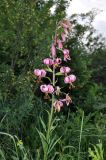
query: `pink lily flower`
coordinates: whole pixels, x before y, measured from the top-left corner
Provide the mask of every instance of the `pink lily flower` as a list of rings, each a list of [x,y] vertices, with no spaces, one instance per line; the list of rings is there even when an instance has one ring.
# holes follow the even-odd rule
[[[68,49],[64,49],[63,51],[64,57],[64,61],[71,60],[69,53],[69,50]]]
[[[60,111],[61,107],[63,107],[63,103],[61,101],[57,100],[55,101],[53,107],[54,105],[55,111],[61,112]]]
[[[41,69],[35,69],[34,72],[35,76],[39,77],[40,78],[47,76],[46,75],[46,71],[43,69],[39,70]]]
[[[41,84],[40,89],[42,92],[47,94],[50,93],[50,94],[54,92],[54,89],[52,85],[42,85]]]
[[[64,82],[67,84],[70,83],[70,79],[68,75],[67,77],[64,78]]]
[[[60,65],[62,63],[62,59],[60,58],[56,58],[54,62],[54,66],[56,67]]]
[[[69,82],[69,84],[73,83],[76,79],[76,76],[72,74],[64,78],[64,81],[67,85]]]
[[[53,93],[54,91],[54,89],[52,85],[48,85],[48,93]]]
[[[71,82],[72,84],[75,80],[76,82],[76,76],[72,74],[70,75],[69,76]]]
[[[63,67],[60,68],[60,72],[64,74],[66,74],[70,72],[72,70],[68,67],[63,66]]]
[[[49,66],[53,65],[53,60],[49,58],[47,58],[43,60],[43,62],[44,64]]]
[[[72,101],[71,97],[67,94],[66,93],[66,98],[61,100],[62,102],[66,102],[67,107],[71,102],[72,104]]]

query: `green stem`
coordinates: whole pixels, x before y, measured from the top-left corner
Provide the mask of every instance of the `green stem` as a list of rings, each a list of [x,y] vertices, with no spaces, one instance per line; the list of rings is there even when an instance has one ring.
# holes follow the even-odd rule
[[[81,146],[82,134],[83,127],[84,117],[84,110],[82,113],[82,118],[81,122],[80,133],[79,146],[78,156],[78,160],[80,160],[80,156]]]
[[[54,92],[52,95],[52,101],[51,110],[50,114],[48,118],[48,127],[46,139],[47,139],[47,143],[49,146],[50,133],[52,122],[53,115],[53,111],[54,97]],[[53,83],[53,87],[55,87],[55,68],[53,65],[53,80],[52,78]],[[44,154],[44,160],[45,160],[49,159],[47,158],[48,156],[48,152],[47,154],[48,150],[48,146],[47,149]],[[55,58],[53,55],[53,60],[55,60]]]

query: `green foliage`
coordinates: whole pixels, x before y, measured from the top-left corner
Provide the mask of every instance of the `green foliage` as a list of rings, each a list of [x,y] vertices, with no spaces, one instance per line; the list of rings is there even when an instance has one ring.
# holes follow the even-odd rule
[[[97,143],[99,144],[93,145],[94,151],[90,148],[89,147],[88,153],[89,151],[89,155],[92,159],[93,160],[103,160],[104,159],[103,156],[103,149],[102,142]]]

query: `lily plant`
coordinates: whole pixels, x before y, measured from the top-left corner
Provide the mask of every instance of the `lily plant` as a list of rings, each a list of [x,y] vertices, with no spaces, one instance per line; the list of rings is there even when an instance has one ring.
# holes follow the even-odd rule
[[[69,88],[72,88],[73,84],[76,80],[76,76],[73,74],[71,74],[71,68],[65,65],[61,65],[64,63],[62,62],[67,62],[71,60],[70,53],[70,51],[66,48],[63,47],[64,43],[66,42],[67,38],[72,26],[69,20],[64,19],[57,24],[55,35],[54,35],[50,49],[50,56],[45,58],[43,61],[43,64],[46,65],[46,69],[36,69],[34,70],[34,74],[37,80],[37,82],[41,82],[40,89],[41,91],[44,95],[44,99],[50,99],[51,101],[51,109],[50,114],[48,111],[49,116],[48,118],[48,122],[47,127],[41,118],[41,121],[42,125],[45,131],[45,134],[44,134],[37,129],[38,132],[40,136],[43,147],[44,155],[44,160],[47,160],[51,151],[59,140],[54,139],[54,140],[50,138],[53,130],[53,122],[54,124],[53,113],[56,112],[60,112],[62,108],[66,105],[68,106],[72,101],[70,94],[71,93],[66,93],[61,91],[61,88],[64,88],[57,85],[57,80],[58,82],[57,76],[63,75],[64,76],[64,80],[63,80],[66,85],[69,85]],[[44,77],[49,79],[50,84],[45,84],[41,81]],[[51,72],[52,74],[52,78],[48,77],[47,76],[47,72]],[[62,54],[61,55],[59,58],[58,53],[58,52]]]

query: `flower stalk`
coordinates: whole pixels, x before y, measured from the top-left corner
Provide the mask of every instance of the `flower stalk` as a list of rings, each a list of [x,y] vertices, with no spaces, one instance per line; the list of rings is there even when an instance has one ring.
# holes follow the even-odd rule
[[[53,111],[54,100],[55,96],[54,98],[54,91],[52,94],[52,100],[51,109],[48,119],[48,123],[47,134],[46,138],[47,140],[47,144],[49,144],[50,134],[51,127],[52,125]],[[52,79],[52,83],[54,88],[55,88],[55,66],[53,65]],[[47,150],[44,155],[44,160],[47,160],[47,156],[48,152]],[[55,54],[52,55],[53,59],[53,63],[54,62],[56,58],[55,59]],[[47,149],[48,151],[48,147],[49,147],[48,145]]]

